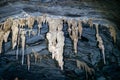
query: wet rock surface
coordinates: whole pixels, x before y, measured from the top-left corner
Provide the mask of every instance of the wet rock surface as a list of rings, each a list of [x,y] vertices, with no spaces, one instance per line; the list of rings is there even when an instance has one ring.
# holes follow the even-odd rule
[[[99,32],[99,33],[103,40],[105,48],[106,62],[105,66],[103,63],[102,54],[98,47],[97,48],[97,43],[95,35],[96,35],[95,26],[92,27],[94,28],[90,28],[88,24],[83,24],[83,30],[82,37],[78,42],[78,52],[76,56],[74,53],[73,45],[72,41],[69,36],[67,29],[68,28],[67,23],[64,23],[64,27],[63,30],[65,38],[64,55],[64,70],[62,71],[58,65],[58,63],[53,59],[52,58],[51,54],[48,50],[48,42],[45,36],[48,31],[48,25],[44,23],[41,29],[41,33],[38,37],[38,35],[27,37],[26,41],[25,56],[25,61],[24,65],[21,65],[21,47],[19,51],[19,57],[17,61],[15,56],[16,52],[16,47],[13,51],[10,40],[2,47],[4,47],[4,51],[5,52],[0,55],[0,79],[7,80],[15,80],[13,79],[17,78],[20,80],[88,80],[120,80],[119,73],[120,75],[120,52],[118,47],[114,44],[109,32],[108,28],[107,28],[100,23]],[[31,3],[29,6],[28,3],[21,3],[15,2],[17,3],[11,3],[15,6],[14,7],[10,5],[5,6],[0,9],[1,16],[1,22],[5,18],[12,15],[13,16],[23,11],[24,9],[27,13],[31,14],[33,12],[40,11],[47,12],[50,14],[61,15],[61,16],[65,15],[65,16],[74,18],[75,17],[84,17],[88,14],[83,13],[79,14],[78,15],[79,11],[75,13],[73,13],[79,9],[74,9],[64,7],[65,11],[61,12],[61,7],[56,7],[58,8],[52,7],[47,7],[43,6],[41,7],[37,6],[37,8],[33,8],[37,5],[32,5],[35,3]],[[93,75],[88,74],[87,77],[85,70],[77,68],[76,60],[79,60],[84,62],[90,67],[94,69],[95,73],[91,74]],[[41,59],[35,63],[35,62],[32,49],[34,49],[41,57]],[[27,54],[31,54],[30,58],[31,64],[30,70],[28,72],[27,65]],[[88,13],[94,17],[96,16],[97,18],[101,18],[101,15],[95,13],[97,12],[90,9],[87,10],[91,11],[93,11]],[[90,6],[84,6],[83,11],[87,12],[86,8],[90,8]],[[33,29],[36,33],[37,29],[37,27],[36,29],[37,24],[35,24]],[[81,4],[81,6],[87,4],[83,3],[85,4]],[[52,1],[50,0],[44,0],[47,1]],[[59,10],[55,11],[53,11],[57,9]],[[33,14],[31,15],[35,15],[37,14]],[[71,11],[68,10],[72,9],[71,10]],[[47,5],[50,6],[52,5]]]

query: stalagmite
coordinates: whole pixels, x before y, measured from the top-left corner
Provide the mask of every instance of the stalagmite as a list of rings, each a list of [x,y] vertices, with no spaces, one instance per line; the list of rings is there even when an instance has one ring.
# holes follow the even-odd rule
[[[30,66],[30,55],[28,53],[27,58],[27,66],[29,72]]]
[[[18,21],[16,20],[13,21],[12,30],[12,49],[14,49],[17,44],[17,40],[18,32]]]
[[[98,42],[98,46],[101,51],[103,55],[103,60],[105,65],[106,64],[105,57],[105,52],[104,54],[105,50],[102,38],[101,37],[99,34],[98,29],[98,24],[96,24],[96,37]]]
[[[78,27],[79,37],[81,40],[82,30],[82,24],[80,19],[78,22]]]
[[[24,58],[25,46],[25,36],[26,32],[23,30],[21,30],[21,39],[22,51],[22,66],[24,63]]]

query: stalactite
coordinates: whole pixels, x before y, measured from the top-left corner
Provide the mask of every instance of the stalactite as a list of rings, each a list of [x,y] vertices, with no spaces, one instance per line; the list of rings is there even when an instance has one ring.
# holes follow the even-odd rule
[[[7,42],[10,32],[10,30],[8,30],[4,35],[4,41]]]
[[[72,29],[71,33],[69,33],[71,38],[73,42],[74,48],[74,52],[77,53],[77,49],[78,37],[78,32],[77,21],[76,20],[72,20],[72,26],[71,31]]]
[[[48,40],[48,44],[49,42],[48,47],[48,48],[50,52],[53,53],[56,45],[56,38],[57,34],[56,36],[57,31],[56,33],[57,28],[56,23],[57,25],[56,20],[49,18],[47,20],[49,24],[49,31],[46,36]],[[54,54],[52,54],[52,55],[53,55]]]
[[[17,40],[18,32],[18,21],[16,20],[13,21],[12,30],[12,49],[14,49],[17,44]]]
[[[16,58],[18,61],[18,56],[20,43],[20,27],[18,30],[17,43],[17,49],[16,54]]]
[[[45,23],[46,22],[47,14],[44,13],[41,17],[43,23]]]
[[[28,28],[31,30],[27,31],[30,33],[28,33],[30,38],[31,34],[31,33],[34,23],[35,20],[34,17],[30,16],[27,18],[26,17]]]
[[[34,17],[30,16],[27,18],[26,17],[28,28],[32,29],[34,24]]]
[[[24,18],[19,18],[19,25],[22,29],[26,24],[26,19]]]
[[[29,39],[31,36],[32,29],[29,29],[28,32]]]
[[[92,28],[93,26],[93,21],[91,17],[88,21],[89,26]]]
[[[5,23],[0,23],[0,30],[3,30],[4,24]]]
[[[21,30],[21,39],[22,51],[22,66],[24,63],[24,57],[25,47],[25,43],[26,37],[25,36],[26,32],[23,30]]]
[[[104,64],[106,64],[105,57],[105,50],[102,38],[101,37],[99,34],[98,28],[98,24],[96,24],[96,37],[98,42],[98,46],[102,53],[103,57]]]
[[[67,21],[68,25],[68,32],[71,39],[73,37],[71,36],[72,34],[72,27],[71,29],[72,24],[72,20],[71,19]]]
[[[61,25],[58,29],[57,35],[57,39],[56,50],[55,49],[56,53],[55,51],[55,57],[58,62],[58,63],[61,68],[61,70],[63,70],[63,66],[64,64],[63,59],[63,55],[64,43],[65,37],[64,39],[64,34],[62,30]]]
[[[82,31],[83,27],[82,29],[82,24],[80,19],[78,22],[78,27],[79,37],[81,40]]]
[[[29,72],[30,66],[30,55],[28,53],[27,58],[27,66]]]
[[[4,32],[7,32],[9,29],[10,31],[13,24],[13,18],[11,17],[7,19],[4,23],[4,27],[3,28]]]
[[[36,52],[35,51],[33,48],[32,50],[34,57],[35,61],[34,59],[36,65],[37,61],[41,61],[42,57],[43,56],[38,55],[40,54]]]
[[[95,72],[93,68],[91,68],[84,62],[77,60],[76,61],[77,66],[80,70],[81,69],[85,70],[86,74],[86,79],[88,79],[88,74],[92,75],[93,73],[94,75],[94,71]]]
[[[42,20],[41,16],[39,16],[37,17],[38,27],[38,36],[40,33],[40,29],[42,28],[42,24],[43,20]]]
[[[63,24],[61,19],[54,19],[48,18],[47,20],[49,24],[49,31],[46,36],[48,40],[48,48],[51,53],[52,53],[52,59],[56,59],[57,60],[59,65],[62,71],[63,69],[63,63],[64,65],[63,58],[63,54],[64,40],[64,33],[62,32]]]
[[[4,36],[4,31],[2,30],[0,30],[0,54],[2,51],[2,47]]]
[[[114,26],[110,26],[109,29],[111,37],[112,36],[114,43],[116,43],[116,38],[117,34],[116,30]]]

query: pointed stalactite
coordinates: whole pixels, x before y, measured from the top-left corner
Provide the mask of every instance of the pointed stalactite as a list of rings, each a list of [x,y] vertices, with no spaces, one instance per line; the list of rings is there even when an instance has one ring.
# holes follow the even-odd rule
[[[78,30],[77,21],[76,20],[67,21],[69,22],[67,23],[71,25],[68,25],[68,29],[69,35],[73,42],[74,52],[77,53],[77,49],[78,37]],[[72,27],[69,27],[70,26]]]
[[[64,25],[60,24],[61,26],[58,26],[57,37],[57,41],[55,53],[55,58],[58,62],[58,63],[60,67],[62,71],[63,69],[63,64],[64,66],[63,57],[64,43],[65,39],[64,36],[64,32],[62,31],[62,27]]]
[[[21,30],[21,39],[22,51],[22,66],[24,63],[24,59],[25,47],[25,42],[26,38],[25,35],[27,33],[23,30]]]
[[[81,40],[82,30],[83,30],[81,20],[78,21],[78,27],[79,37]]]
[[[72,36],[72,27],[71,29],[72,25],[72,20],[70,19],[67,21],[68,25],[68,31],[70,38],[72,38],[71,34]]]
[[[20,18],[18,19],[19,21],[19,27],[23,28],[26,24],[26,19],[24,18]]]
[[[102,53],[103,59],[104,64],[106,64],[105,55],[105,50],[102,38],[101,37],[99,34],[98,28],[98,24],[96,24],[96,37],[98,44],[98,46]]]
[[[29,72],[30,69],[30,55],[28,53],[27,58],[27,66]]]
[[[18,32],[18,20],[14,20],[13,22],[12,29],[12,49],[14,49],[17,44],[17,40]]]
[[[109,30],[110,34],[113,39],[114,43],[116,43],[116,38],[117,34],[116,30],[114,26],[109,26]]]
[[[16,58],[18,61],[18,56],[20,43],[20,28],[18,28],[18,32],[17,41],[17,47],[16,54]]]
[[[40,30],[42,27],[42,23],[43,21],[41,16],[39,16],[37,17],[38,27],[38,37],[40,34]]]
[[[0,30],[0,53],[2,53],[2,49],[4,37],[4,31],[2,30]]]

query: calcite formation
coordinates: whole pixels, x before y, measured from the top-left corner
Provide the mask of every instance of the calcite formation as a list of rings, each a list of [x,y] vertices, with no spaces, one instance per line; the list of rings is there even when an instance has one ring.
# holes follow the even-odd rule
[[[77,49],[78,37],[78,30],[80,34],[80,38],[81,36],[81,32],[82,34],[81,29],[82,31],[81,24],[77,25],[78,24],[76,20],[68,20],[68,29],[69,35],[73,42],[74,48],[74,52],[77,53]]]
[[[52,59],[58,60],[57,61],[62,71],[63,69],[64,62],[63,59],[64,45],[65,45],[64,41],[65,41],[64,33],[62,29],[63,29],[63,23],[67,22],[68,26],[67,30],[72,41],[73,41],[73,46],[75,54],[76,53],[78,52],[77,47],[79,38],[80,39],[82,39],[82,34],[83,30],[82,23],[90,24],[88,25],[91,27],[93,27],[93,22],[91,18],[87,20],[83,20],[79,19],[78,20],[70,18],[70,19],[65,18],[67,17],[59,18],[55,18],[48,16],[46,14],[44,15],[35,17],[33,16],[27,15],[27,17],[23,18],[18,18],[10,17],[4,21],[5,22],[0,23],[0,53],[1,53],[4,51],[2,50],[3,42],[7,42],[9,40],[7,39],[11,40],[12,44],[12,49],[16,49],[15,48],[17,45],[16,58],[17,60],[18,58],[19,52],[20,52],[19,48],[21,48],[22,52],[22,66],[24,63],[25,48],[26,44],[26,34],[28,31],[28,36],[30,36],[32,32],[33,36],[37,34],[35,33],[37,32],[38,36],[40,33],[40,29],[41,31],[42,25],[43,23],[48,24],[49,31],[47,32],[46,37],[48,41],[48,49],[52,54]],[[105,49],[104,44],[102,38],[99,34],[98,28],[98,24],[96,24],[96,37],[98,44],[98,46],[101,51],[103,56],[103,60],[104,64],[106,64],[105,55]],[[112,37],[114,41],[115,44],[116,42],[116,34],[117,36],[116,29],[114,27],[110,26],[109,29]],[[79,68],[82,67],[86,69],[90,74],[92,70],[93,69],[88,69],[90,68],[86,67],[85,68],[86,64],[82,63],[78,61],[77,62]],[[41,59],[41,57],[38,53],[33,50],[35,60],[35,64],[38,60],[39,59]],[[30,55],[27,55],[27,59],[28,71],[30,68]],[[38,26],[37,31],[33,31],[34,23],[36,20],[38,24]],[[9,37],[10,33],[12,33],[12,36],[10,36]],[[26,31],[26,27],[27,25],[28,29]],[[8,38],[10,37],[10,39]]]
[[[49,50],[52,54],[52,58],[57,60],[59,65],[61,69],[62,71],[63,69],[63,63],[64,65],[63,58],[63,54],[64,42],[65,38],[64,40],[64,34],[62,30],[63,26],[62,20],[60,19],[61,20],[57,19],[52,19],[48,18],[47,20],[49,24],[49,31],[46,36],[48,40],[48,44],[49,42],[48,47]]]
[[[25,37],[26,32],[23,30],[21,30],[21,37],[20,35],[21,39],[22,51],[22,66],[24,62],[24,57],[25,49],[25,45],[26,35]]]

